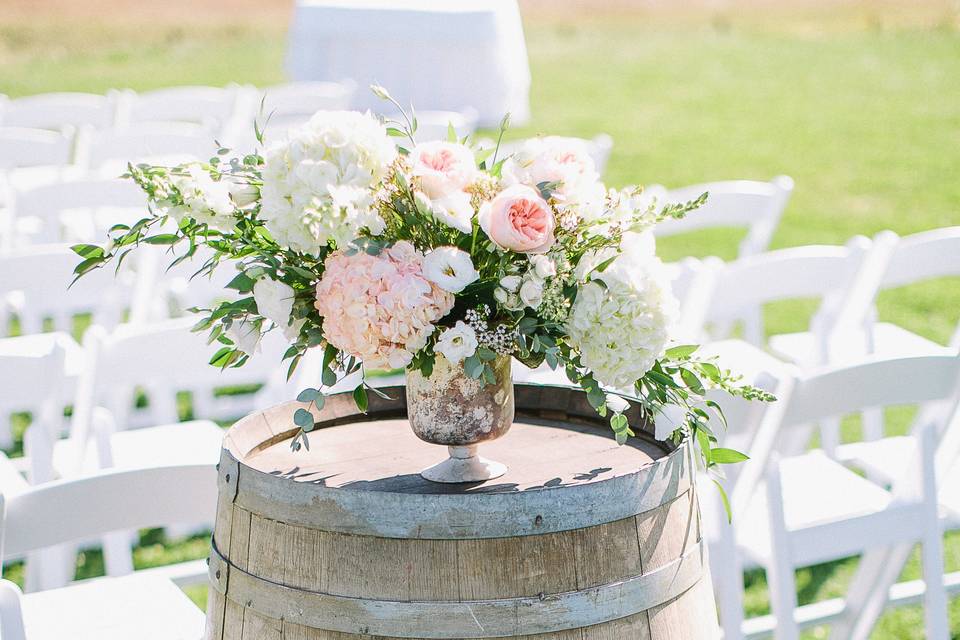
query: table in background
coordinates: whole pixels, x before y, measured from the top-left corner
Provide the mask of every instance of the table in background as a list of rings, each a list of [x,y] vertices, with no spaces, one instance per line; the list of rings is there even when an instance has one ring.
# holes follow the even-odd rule
[[[530,73],[519,9],[516,0],[332,0],[298,0],[290,30],[286,67],[291,79],[298,81],[353,79],[360,86],[354,107],[384,111],[384,103],[365,88],[370,84],[382,84],[402,105],[413,104],[417,109],[458,111],[471,107],[478,112],[480,126],[495,126],[507,111],[515,124],[528,121]]]

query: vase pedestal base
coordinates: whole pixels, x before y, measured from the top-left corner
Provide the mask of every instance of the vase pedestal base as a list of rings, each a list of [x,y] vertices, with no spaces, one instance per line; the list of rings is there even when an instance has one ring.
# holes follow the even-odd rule
[[[477,454],[478,445],[470,445],[466,446],[448,446],[450,457],[442,462],[421,471],[420,475],[429,481],[443,483],[457,483],[480,482],[500,477],[506,473],[507,467],[503,464],[483,458]]]

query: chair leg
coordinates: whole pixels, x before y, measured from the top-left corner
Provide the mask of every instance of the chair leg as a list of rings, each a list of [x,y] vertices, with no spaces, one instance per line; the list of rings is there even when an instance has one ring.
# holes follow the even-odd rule
[[[843,618],[830,626],[830,640],[867,640],[873,628],[887,606],[889,589],[897,580],[911,552],[913,545],[908,543],[889,548],[870,550],[862,556],[857,571],[847,592]]]
[[[708,525],[715,529],[717,535],[711,542],[709,549],[710,564],[721,625],[723,629],[725,640],[738,640],[742,639],[743,609],[743,573],[735,538],[733,526],[722,517],[723,510],[722,506],[710,510],[711,521]],[[707,497],[703,491],[701,497],[718,501],[720,496]]]
[[[799,640],[799,628],[796,623],[795,614],[797,607],[797,599],[793,564],[789,552],[789,533],[786,526],[778,459],[773,459],[766,475],[766,486],[771,542],[770,558],[766,568],[772,611],[777,624],[774,636],[776,640]]]
[[[942,638],[946,640],[949,636],[949,619],[947,597],[943,580],[944,569],[943,548],[943,534],[939,517],[939,510],[935,463],[937,440],[937,435],[933,425],[928,425],[918,434],[922,459],[921,467],[923,494],[923,530],[921,558],[926,589],[924,606],[927,635],[931,640]]]

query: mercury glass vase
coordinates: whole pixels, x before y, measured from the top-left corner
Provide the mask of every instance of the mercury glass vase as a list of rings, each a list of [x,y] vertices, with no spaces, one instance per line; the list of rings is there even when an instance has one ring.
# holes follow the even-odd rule
[[[478,456],[478,444],[501,437],[510,429],[514,416],[514,398],[510,356],[499,356],[491,364],[495,379],[492,384],[469,377],[461,363],[455,365],[438,353],[432,372],[428,378],[419,371],[408,371],[406,388],[408,419],[415,434],[427,443],[448,446],[449,458],[424,470],[419,475],[430,481],[447,483],[480,482],[502,476],[507,470],[506,465]]]

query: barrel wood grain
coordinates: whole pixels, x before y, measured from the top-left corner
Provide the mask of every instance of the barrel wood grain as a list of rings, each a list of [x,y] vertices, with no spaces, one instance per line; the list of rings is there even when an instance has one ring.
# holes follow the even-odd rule
[[[509,435],[487,446],[510,444],[490,456],[512,465],[508,476],[477,486],[440,486],[422,481],[414,472],[443,455],[439,449],[410,439],[403,417],[403,388],[390,389],[391,399],[372,399],[369,416],[358,416],[350,398],[329,397],[323,411],[313,411],[317,422],[308,456],[290,453],[291,417],[299,403],[289,403],[239,421],[227,434],[222,461],[206,640],[376,640],[519,637],[527,640],[714,639],[719,637],[708,571],[702,549],[698,507],[691,477],[690,453],[685,444],[678,449],[639,439],[631,446],[617,448],[581,392],[517,384],[517,423]],[[363,512],[363,508],[383,504],[413,512],[389,527],[357,525],[350,518],[389,519],[392,513]],[[547,508],[553,502],[560,512],[568,499],[584,512],[556,518]],[[611,509],[608,501],[622,499],[633,512]],[[481,512],[489,504],[505,505],[500,511]],[[347,501],[329,502],[330,495],[348,496]],[[422,528],[404,529],[422,517]],[[590,504],[591,494],[604,504]]]

